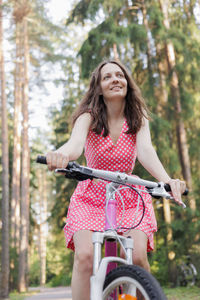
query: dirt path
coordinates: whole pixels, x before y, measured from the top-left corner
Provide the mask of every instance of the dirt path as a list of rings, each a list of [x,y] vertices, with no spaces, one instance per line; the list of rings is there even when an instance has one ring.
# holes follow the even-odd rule
[[[72,300],[71,292],[71,288],[69,287],[62,287],[50,288],[40,287],[35,289],[37,292],[38,290],[40,291],[38,294],[28,297],[25,298],[25,300]],[[29,289],[32,290],[34,289]]]

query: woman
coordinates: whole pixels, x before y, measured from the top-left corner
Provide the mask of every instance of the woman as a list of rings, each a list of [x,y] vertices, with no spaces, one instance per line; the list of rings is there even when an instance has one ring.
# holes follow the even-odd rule
[[[89,89],[75,113],[72,133],[69,141],[57,150],[47,154],[47,162],[50,170],[66,167],[69,161],[77,160],[84,150],[88,166],[100,169],[125,172],[130,175],[133,170],[136,157],[148,172],[158,180],[170,184],[175,201],[181,204],[181,194],[185,189],[185,183],[179,180],[171,179],[159,160],[151,142],[147,109],[139,89],[123,65],[116,61],[107,61],[101,63],[92,74]],[[67,246],[75,251],[72,281],[72,290],[73,300],[89,300],[89,279],[92,273],[92,230],[104,230],[105,214],[104,204],[105,200],[105,182],[98,182],[87,180],[79,183],[71,199],[65,228],[64,228]],[[134,248],[133,259],[135,263],[150,271],[147,255],[147,251],[153,250],[153,234],[157,229],[155,217],[150,195],[146,194],[145,199],[145,215],[140,225],[129,233],[134,239]],[[124,227],[131,227],[135,211],[135,204],[138,197],[134,191],[125,190],[122,194],[125,202],[125,217],[123,223]],[[118,205],[118,221],[120,219],[122,207],[119,200]],[[140,207],[138,219],[140,219],[143,207]]]

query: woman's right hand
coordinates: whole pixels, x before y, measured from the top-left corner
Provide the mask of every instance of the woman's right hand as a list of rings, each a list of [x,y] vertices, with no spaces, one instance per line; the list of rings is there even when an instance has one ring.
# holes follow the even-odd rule
[[[185,181],[182,181],[178,179],[170,179],[167,183],[169,184],[171,188],[171,192],[173,197],[176,203],[177,202],[179,205],[184,206],[186,205],[182,202],[181,196],[184,192],[186,188],[186,184]]]
[[[66,168],[68,164],[69,160],[69,156],[65,154],[65,155],[59,152],[53,151],[51,151],[47,153],[46,156],[48,168],[50,171],[54,170],[58,168]]]

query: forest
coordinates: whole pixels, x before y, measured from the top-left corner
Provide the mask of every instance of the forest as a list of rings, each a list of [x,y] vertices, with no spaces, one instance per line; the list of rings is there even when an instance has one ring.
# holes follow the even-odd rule
[[[72,0],[70,9],[62,22],[57,23],[53,21],[48,12],[48,0],[0,0],[0,72],[1,112],[0,129],[1,139],[0,156],[1,160],[0,171],[0,210],[1,214],[0,225],[1,254],[0,281],[0,299],[7,299],[10,292],[16,290],[23,293],[30,286],[41,286],[47,284],[54,286],[70,285],[73,261],[73,252],[66,249],[63,231],[70,199],[77,182],[66,179],[47,170],[47,166],[35,164],[37,155],[56,149],[69,139],[72,127],[71,118],[73,111],[86,92],[91,72],[104,59],[115,59],[121,61],[128,69],[141,90],[151,115],[151,134],[153,144],[163,165],[172,178],[179,178],[186,181],[189,193],[183,200],[187,206],[186,210],[167,199],[152,199],[158,224],[158,231],[154,236],[155,249],[149,256],[152,273],[163,286],[175,287],[178,283],[178,266],[189,258],[198,271],[196,285],[200,287],[200,200],[199,196],[200,184],[200,20],[200,2],[196,0],[124,0]],[[57,104],[48,104],[45,126],[40,124],[40,118],[43,113],[44,101],[48,101],[50,85],[62,91]],[[141,178],[154,180],[137,161],[134,171]],[[32,115],[36,116],[38,126],[30,126]],[[85,159],[82,155],[78,162],[85,165]]]

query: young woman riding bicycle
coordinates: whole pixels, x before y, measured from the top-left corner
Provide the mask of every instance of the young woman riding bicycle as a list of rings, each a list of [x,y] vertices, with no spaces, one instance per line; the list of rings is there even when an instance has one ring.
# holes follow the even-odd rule
[[[132,173],[135,163],[136,157],[146,170],[159,181],[170,184],[174,200],[181,204],[181,195],[185,189],[185,183],[177,179],[171,179],[163,167],[152,145],[149,127],[149,119],[147,109],[139,89],[124,66],[117,61],[104,61],[96,68],[91,77],[89,88],[74,115],[72,133],[69,141],[55,151],[47,153],[47,163],[50,170],[57,168],[65,168],[69,161],[77,160],[84,151],[88,166],[93,168],[124,172],[128,174]],[[98,182],[88,179],[79,183],[71,199],[65,227],[64,228],[67,246],[75,251],[72,281],[72,292],[73,300],[89,300],[89,291],[90,277],[92,273],[92,257],[93,253],[92,240],[92,231],[103,231],[105,222],[105,182]],[[157,229],[156,221],[150,195],[146,194],[145,199],[145,215],[140,225],[128,234],[134,238],[134,246],[133,259],[134,263],[150,271],[147,255],[147,251],[153,250],[153,234]],[[133,190],[124,192],[125,214],[123,227],[131,227],[135,212],[135,205],[138,196]],[[117,214],[119,219],[122,209],[119,205]],[[138,214],[138,220],[142,213],[142,207]]]

